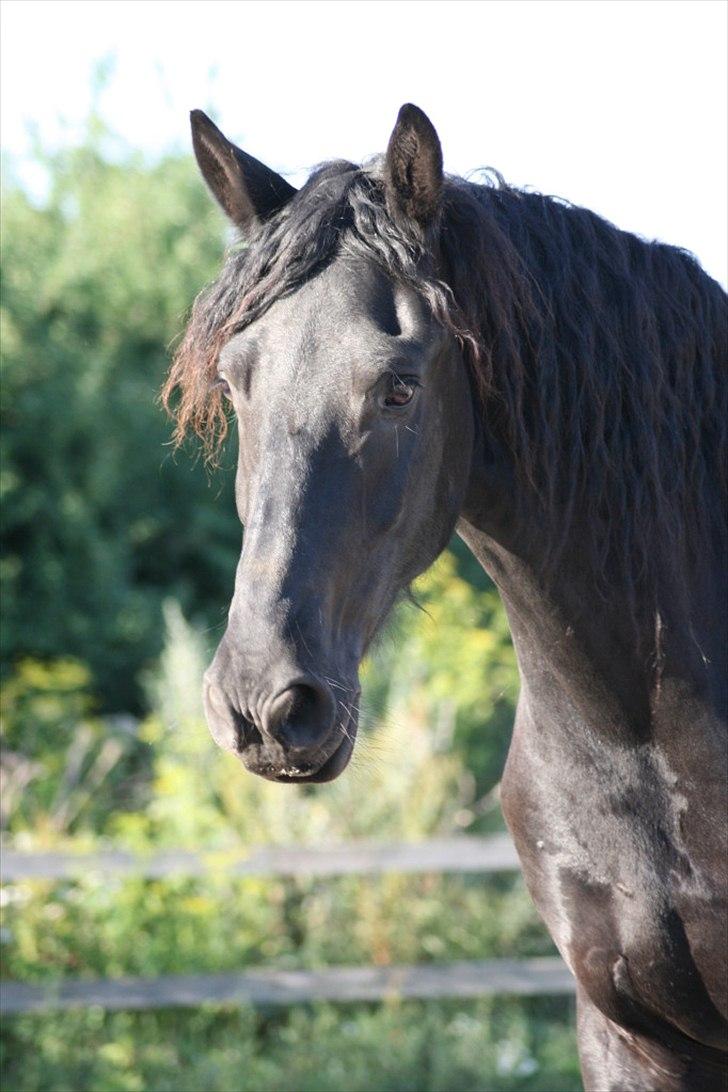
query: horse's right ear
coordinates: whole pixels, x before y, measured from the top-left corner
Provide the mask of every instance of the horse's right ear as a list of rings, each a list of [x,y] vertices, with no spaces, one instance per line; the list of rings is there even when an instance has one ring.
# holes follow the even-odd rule
[[[297,191],[284,178],[231,143],[203,111],[195,110],[190,114],[192,133],[193,149],[202,174],[210,190],[232,222],[244,232],[268,219],[288,203]]]

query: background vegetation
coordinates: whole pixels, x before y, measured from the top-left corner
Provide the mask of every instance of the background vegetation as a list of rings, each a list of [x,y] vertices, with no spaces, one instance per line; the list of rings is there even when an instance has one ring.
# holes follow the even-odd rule
[[[213,477],[192,449],[174,456],[155,396],[194,293],[215,274],[225,245],[224,225],[186,155],[149,163],[117,146],[94,120],[83,148],[40,159],[49,177],[48,197],[38,204],[12,184],[5,193],[2,240],[3,299],[2,468],[2,825],[5,837],[24,847],[92,847],[111,842],[142,850],[175,845],[219,850],[220,868],[206,879],[114,880],[90,875],[79,881],[15,883],[2,888],[3,975],[24,980],[244,969],[248,966],[308,967],[543,954],[553,951],[517,877],[346,877],[325,880],[232,879],[225,873],[225,848],[265,843],[330,842],[359,837],[418,839],[434,833],[499,829],[497,785],[508,742],[518,681],[505,622],[495,590],[458,543],[418,584],[422,611],[403,605],[365,668],[365,731],[350,771],[331,786],[295,788],[255,780],[210,744],[199,705],[200,672],[221,631],[241,539],[231,495],[231,449]],[[6,1090],[201,1090],[578,1089],[569,1001],[497,1001],[304,1007],[279,1014],[208,1006],[195,1011],[103,1014],[100,1010],[6,1020],[1,1051]]]

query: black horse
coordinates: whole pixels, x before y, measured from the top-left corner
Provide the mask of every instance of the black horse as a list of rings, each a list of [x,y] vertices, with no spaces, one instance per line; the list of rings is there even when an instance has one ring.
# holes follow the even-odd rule
[[[228,625],[204,684],[207,715],[213,737],[256,773],[279,782],[327,781],[345,769],[357,735],[358,665],[399,593],[440,554],[456,528],[502,592],[518,657],[522,688],[502,790],[503,806],[532,896],[578,983],[578,1041],[588,1089],[722,1089],[726,1073],[726,576],[726,297],[686,252],[638,238],[567,202],[511,188],[496,174],[480,185],[443,175],[439,138],[424,113],[403,106],[384,156],[363,167],[339,160],[320,167],[300,191],[232,144],[201,111],[192,114],[193,145],[204,179],[248,244],[231,254],[218,281],[199,297],[164,393],[175,401],[179,438],[192,426],[213,449],[227,425],[226,399],[233,404],[239,427],[237,503],[245,534]]]

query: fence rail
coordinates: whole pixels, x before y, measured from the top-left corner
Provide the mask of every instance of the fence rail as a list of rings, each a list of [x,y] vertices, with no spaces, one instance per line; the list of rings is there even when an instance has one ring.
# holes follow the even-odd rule
[[[510,995],[571,994],[574,989],[574,982],[566,966],[557,958],[519,960],[495,960],[424,966],[330,968],[314,971],[264,970],[244,973],[87,981],[68,981],[46,986],[35,986],[14,982],[0,983],[0,1012],[7,1014],[96,1006],[109,1010],[196,1006],[203,1003],[233,1003],[260,1006],[283,1006],[314,1001],[361,1002],[379,1001],[392,997],[415,999],[471,998],[494,994]]]
[[[499,834],[481,838],[460,836],[415,843],[380,843],[364,841],[326,847],[270,847],[246,853],[239,850],[208,852],[173,850],[147,855],[136,855],[118,849],[87,854],[20,852],[9,847],[0,850],[0,880],[4,882],[32,879],[71,879],[94,873],[106,875],[135,875],[158,879],[178,874],[202,875],[218,870],[234,876],[256,875],[325,876],[395,872],[485,873],[518,870],[519,864],[515,849],[508,835]]]
[[[335,967],[313,971],[258,970],[241,973],[100,980],[67,980],[41,986],[7,981],[0,983],[0,1013],[13,1014],[96,1005],[109,1010],[193,1006],[205,1003],[244,1003],[260,1006],[276,1006],[317,1001],[380,1001],[389,997],[428,999],[484,996],[490,994],[528,995],[573,993],[574,982],[567,968],[558,957],[520,960],[494,960],[394,967]],[[460,836],[417,843],[384,843],[362,842],[318,848],[299,847],[207,852],[172,850],[145,856],[114,850],[86,854],[21,852],[5,846],[0,853],[0,881],[9,882],[32,879],[73,879],[88,875],[162,878],[174,875],[203,875],[218,871],[235,876],[257,875],[318,876],[387,873],[487,873],[518,870],[519,863],[511,838],[504,834],[481,838]]]

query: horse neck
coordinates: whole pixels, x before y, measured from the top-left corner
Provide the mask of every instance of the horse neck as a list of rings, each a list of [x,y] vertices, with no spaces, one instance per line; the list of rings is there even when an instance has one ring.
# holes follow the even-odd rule
[[[595,591],[597,582],[577,550],[566,550],[558,573],[547,584],[540,574],[538,558],[462,519],[457,530],[499,588],[508,616],[522,680],[522,699],[542,714],[540,729],[562,732],[589,726],[622,742],[638,742],[675,735],[675,718],[684,695],[710,717],[725,704],[725,680],[719,666],[726,636],[716,635],[713,615],[715,587],[701,575],[692,581],[698,609],[689,618],[681,606],[672,607],[668,616],[651,613],[639,628],[616,587],[607,601]],[[539,534],[531,534],[532,549],[537,551]],[[685,602],[687,597],[674,595],[674,604]]]

